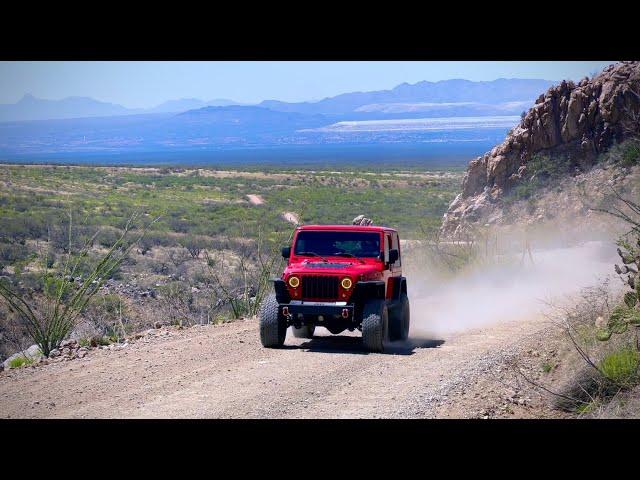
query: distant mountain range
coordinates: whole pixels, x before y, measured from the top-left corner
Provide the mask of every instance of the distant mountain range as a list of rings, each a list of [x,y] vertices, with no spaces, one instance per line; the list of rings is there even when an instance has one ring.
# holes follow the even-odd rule
[[[27,94],[15,104],[0,104],[0,122],[13,121],[43,120],[133,115],[153,113],[181,112],[211,106],[226,106],[239,104],[230,100],[222,99],[216,99],[207,102],[194,98],[171,100],[149,109],[136,109],[128,108],[118,104],[103,102],[87,97],[70,97],[60,100],[49,100],[37,98],[30,94]]]
[[[263,101],[258,105],[272,110],[314,114],[340,114],[367,111],[391,104],[396,106],[396,113],[402,112],[402,105],[410,112],[416,105],[433,104],[473,105],[477,104],[494,105],[518,102],[529,103],[556,82],[547,80],[527,79],[499,79],[492,81],[475,82],[461,79],[453,79],[435,82],[422,81],[415,84],[404,83],[390,90],[347,93],[315,102],[289,103],[273,100]]]
[[[555,83],[547,80],[525,79],[502,79],[480,82],[454,79],[436,82],[425,81],[414,84],[404,83],[390,90],[346,93],[314,102],[289,103],[276,100],[265,100],[256,106],[275,111],[314,115],[344,116],[352,113],[352,119],[379,119],[379,114],[390,115],[454,116],[459,115],[475,116],[480,115],[509,115],[523,110],[542,92]],[[209,107],[225,107],[243,105],[232,100],[218,99],[206,101],[195,98],[186,98],[168,101],[149,109],[131,108],[86,97],[70,97],[60,100],[45,100],[27,94],[15,104],[0,104],[0,122],[15,121],[61,119],[164,113],[177,113]]]
[[[473,82],[465,80],[452,80],[400,85],[391,90],[349,93],[313,102],[288,103],[271,100],[255,105],[241,105],[229,100],[219,99],[206,102],[192,97],[169,101],[150,109],[133,109],[84,97],[72,97],[57,101],[37,99],[28,94],[14,105],[0,105],[0,158],[0,160],[25,156],[65,154],[79,156],[97,153],[175,152],[283,146],[318,146],[332,144],[384,145],[401,144],[449,144],[453,148],[474,143],[489,147],[503,139],[509,129],[518,123],[521,112],[528,110],[536,98],[554,82],[544,80],[501,79],[490,82]]]

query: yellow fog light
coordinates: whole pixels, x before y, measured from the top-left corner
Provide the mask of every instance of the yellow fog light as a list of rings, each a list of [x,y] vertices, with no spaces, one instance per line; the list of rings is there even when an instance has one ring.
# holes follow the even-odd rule
[[[291,277],[290,277],[288,281],[289,285],[293,288],[297,288],[300,284],[300,281],[298,277],[293,276]]]
[[[349,278],[343,278],[341,282],[342,287],[346,290],[350,289],[352,286],[352,280]]]

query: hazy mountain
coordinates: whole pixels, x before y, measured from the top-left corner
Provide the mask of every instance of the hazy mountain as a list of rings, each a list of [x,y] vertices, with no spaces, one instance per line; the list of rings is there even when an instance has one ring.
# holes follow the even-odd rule
[[[501,140],[509,128],[518,122],[520,113],[529,107],[550,82],[543,80],[512,80],[502,79],[491,82],[473,82],[465,80],[453,80],[400,85],[391,90],[349,93],[315,102],[292,103],[266,101],[258,105],[239,105],[229,100],[219,99],[206,102],[196,98],[186,98],[168,101],[150,109],[132,109],[87,98],[73,97],[58,101],[42,100],[27,95],[17,105],[0,105],[0,155],[67,152],[80,153],[105,151],[116,152],[186,149],[215,149],[228,147],[266,145],[322,145],[332,143],[375,143],[496,142]],[[6,121],[10,119],[33,120],[29,121]],[[34,121],[39,118],[52,119]]]
[[[225,106],[240,105],[239,103],[226,99],[215,99],[206,102],[196,98],[183,98],[185,99],[169,100],[153,108],[147,110],[147,112],[152,113],[183,112],[190,110],[203,108],[209,106]]]
[[[55,119],[78,117],[88,117],[121,115],[130,113],[130,110],[120,105],[98,101],[87,97],[70,97],[60,100],[48,100],[36,98],[30,94],[26,94],[21,100],[14,104],[6,104],[0,105],[0,121]]]
[[[247,105],[249,104],[245,104],[226,99],[213,99],[215,100],[210,100],[206,102],[207,107],[208,106],[226,106],[243,105]]]
[[[121,105],[99,101],[88,97],[70,97],[60,100],[49,100],[37,98],[30,94],[27,94],[15,104],[0,104],[0,122],[7,121],[39,120],[100,117],[154,113],[182,112],[208,106],[221,106],[238,105],[234,101],[223,99],[215,99],[207,102],[194,98],[170,100],[150,109],[134,108],[128,108]]]
[[[488,115],[506,115],[515,113],[518,108],[528,105],[543,91],[552,85],[552,81],[529,79],[500,79],[492,81],[478,82],[457,79],[434,82],[425,81],[414,84],[404,83],[390,90],[346,93],[314,102],[289,103],[276,100],[265,100],[258,106],[281,112],[333,115],[358,114],[354,119],[375,118],[375,114],[402,115],[413,117],[418,113],[425,116]],[[206,101],[195,98],[185,98],[166,101],[156,107],[145,109],[138,108],[134,109],[85,97],[71,97],[60,100],[38,99],[27,93],[18,103],[0,105],[0,121],[41,120],[159,113],[182,112],[212,106],[224,107],[242,105],[229,99],[217,99]]]
[[[27,156],[67,154],[79,158],[87,154],[112,153],[128,154],[138,152],[218,151],[227,148],[246,147],[318,146],[332,144],[357,144],[361,145],[445,143],[455,146],[473,142],[488,146],[502,139],[510,126],[518,122],[519,116],[510,117],[508,122],[496,123],[496,119],[488,116],[463,118],[465,128],[453,128],[456,124],[447,118],[433,118],[431,123],[412,120],[388,120],[395,115],[374,114],[387,120],[364,121],[371,113],[358,113],[359,120],[353,121],[354,115],[310,115],[293,112],[281,112],[254,106],[229,106],[225,107],[206,107],[177,114],[166,113],[33,121],[7,122],[0,123],[0,160]],[[342,121],[351,123],[345,124],[335,124]]]
[[[475,82],[461,79],[433,82],[424,81],[414,84],[403,83],[391,90],[346,93],[314,102],[288,103],[275,100],[266,100],[258,105],[275,110],[313,114],[342,114],[358,111],[366,111],[368,107],[374,105],[378,107],[385,104],[415,104],[419,103],[436,104],[446,103],[451,104],[469,103],[494,105],[512,102],[523,102],[530,103],[543,91],[553,85],[554,81],[533,79],[500,79],[492,81]]]

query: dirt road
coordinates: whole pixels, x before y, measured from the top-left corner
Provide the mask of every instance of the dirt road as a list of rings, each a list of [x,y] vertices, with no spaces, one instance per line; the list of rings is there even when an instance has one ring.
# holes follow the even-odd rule
[[[217,326],[197,326],[180,330],[171,327],[152,331],[144,337],[122,348],[92,350],[85,358],[0,372],[0,417],[73,418],[115,417],[282,418],[379,418],[484,417],[483,399],[489,391],[498,391],[510,377],[504,360],[525,347],[546,328],[540,321],[514,322],[440,338],[415,340],[394,346],[386,354],[364,353],[357,334],[332,336],[320,328],[313,340],[295,339],[289,332],[285,349],[275,350],[260,347],[257,320],[243,320]],[[529,416],[525,409],[517,416]]]
[[[281,215],[285,220],[295,225],[297,225],[300,223],[299,218],[297,214],[293,212],[285,212]]]
[[[249,200],[249,202],[253,205],[261,205],[265,203],[264,199],[259,195],[255,194],[248,194],[247,196]]]

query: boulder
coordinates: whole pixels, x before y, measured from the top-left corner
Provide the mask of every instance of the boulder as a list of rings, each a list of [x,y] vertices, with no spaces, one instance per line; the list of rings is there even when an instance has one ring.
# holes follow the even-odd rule
[[[43,355],[38,345],[32,345],[24,351],[17,352],[9,357],[2,363],[3,369],[11,369],[11,362],[16,359],[21,357],[25,357],[33,361],[33,362],[37,362]]]
[[[577,84],[565,80],[539,97],[517,127],[508,134],[504,142],[485,154],[470,161],[463,179],[462,192],[452,203],[444,217],[442,231],[444,237],[451,236],[460,230],[461,224],[485,220],[492,215],[492,209],[500,208],[499,198],[517,185],[522,176],[522,169],[535,154],[559,151],[577,158],[578,164],[588,166],[598,154],[628,137],[640,134],[640,122],[636,121],[640,113],[640,61],[625,61],[610,66],[591,79],[584,79]],[[488,189],[491,193],[492,203],[491,207],[478,208],[478,198]]]

